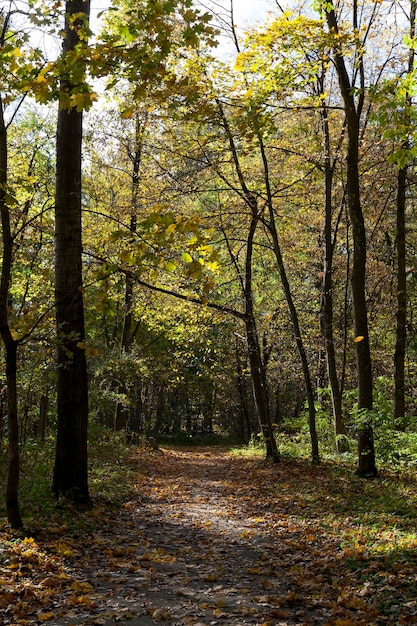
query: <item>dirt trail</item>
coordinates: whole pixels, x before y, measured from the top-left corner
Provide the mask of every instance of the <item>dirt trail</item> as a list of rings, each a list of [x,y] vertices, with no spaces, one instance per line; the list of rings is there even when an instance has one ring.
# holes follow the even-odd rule
[[[64,625],[77,624],[126,624],[146,626],[160,622],[179,626],[224,625],[283,625],[336,624],[337,591],[332,582],[328,545],[320,549],[320,537],[309,537],[309,527],[293,523],[288,507],[297,496],[285,497],[285,510],[274,497],[275,485],[270,485],[271,470],[260,463],[254,476],[253,461],[232,458],[227,452],[216,449],[164,449],[143,460],[138,456],[139,468],[137,494],[109,525],[91,538],[91,547],[78,556],[76,576],[92,586],[95,607],[76,607],[56,624]],[[334,559],[337,559],[337,546],[333,546]]]

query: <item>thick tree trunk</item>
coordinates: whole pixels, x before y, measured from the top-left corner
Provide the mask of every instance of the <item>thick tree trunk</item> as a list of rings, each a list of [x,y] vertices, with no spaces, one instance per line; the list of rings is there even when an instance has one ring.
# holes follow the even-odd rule
[[[364,476],[377,476],[378,472],[376,468],[372,425],[366,414],[373,409],[373,383],[368,326],[368,318],[366,296],[366,233],[360,198],[360,189],[358,165],[359,157],[358,139],[359,135],[359,119],[351,115],[348,121],[347,172],[347,181],[348,203],[354,245],[352,274],[351,279],[357,371],[358,379],[358,408],[360,418],[360,423],[358,427],[358,465],[357,474]],[[364,419],[360,416],[363,412]]]
[[[56,450],[53,480],[53,490],[56,495],[64,495],[74,500],[89,500],[87,458],[88,390],[86,361],[84,345],[85,337],[82,277],[81,184],[82,112],[60,108],[58,114],[56,153],[55,234],[55,282],[56,318],[58,341],[58,364],[57,401],[58,417]],[[80,16],[88,20],[89,3],[82,0],[70,0],[66,5],[66,22],[63,49],[64,53],[74,49],[79,42],[77,24],[73,24],[73,15],[82,28],[85,23]],[[73,88],[69,78],[62,80],[61,90],[66,93]]]

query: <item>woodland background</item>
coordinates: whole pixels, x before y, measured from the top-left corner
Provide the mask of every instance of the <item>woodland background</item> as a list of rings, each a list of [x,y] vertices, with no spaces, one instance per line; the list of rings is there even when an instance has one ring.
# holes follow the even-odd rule
[[[0,289],[0,333],[5,347],[0,396],[2,449],[9,448],[8,514],[11,525],[21,526],[17,505],[20,448],[35,438],[57,437],[54,488],[57,495],[88,499],[87,468],[83,452],[79,475],[61,460],[87,447],[86,406],[91,427],[125,432],[130,441],[192,442],[223,437],[266,446],[267,455],[277,462],[283,449],[304,450],[309,440],[313,462],[328,454],[358,450],[358,470],[361,475],[377,476],[377,463],[414,463],[417,458],[416,409],[417,336],[414,315],[416,294],[415,161],[415,2],[333,2],[273,4],[266,20],[243,33],[234,26],[233,4],[211,10],[187,0],[117,1],[103,10],[95,33],[90,32],[86,2],[1,2],[0,87],[2,274]],[[73,231],[65,208],[61,214],[62,183],[73,156],[75,119],[82,156],[80,174],[71,178],[64,198],[78,198],[82,240],[77,269],[60,254],[58,223]],[[234,52],[224,55],[216,45],[219,39],[232,41]],[[65,376],[75,369],[87,384],[69,383]],[[66,395],[71,391],[84,400],[82,412]],[[77,300],[76,325],[66,316]]]

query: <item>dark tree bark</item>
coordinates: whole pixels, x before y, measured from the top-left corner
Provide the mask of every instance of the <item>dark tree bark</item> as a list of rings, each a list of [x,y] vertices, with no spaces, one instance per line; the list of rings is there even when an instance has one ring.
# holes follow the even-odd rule
[[[143,144],[143,135],[146,125],[147,118],[142,121],[138,111],[136,111],[135,122],[135,133],[134,148],[128,155],[132,163],[131,186],[131,212],[129,229],[133,237],[136,231],[139,196],[140,168],[142,158]],[[132,313],[134,278],[130,275],[126,273],[125,278],[124,317],[120,348],[122,354],[129,353],[132,343],[132,334],[133,312]],[[116,403],[114,424],[114,430],[119,431],[125,428],[127,421],[126,417],[134,412],[134,398],[131,397],[132,405],[128,410],[119,402]],[[120,387],[119,392],[128,395],[129,391],[123,382]]]
[[[406,334],[407,294],[406,271],[406,234],[405,223],[407,167],[404,167],[399,170],[397,178],[397,189],[396,236],[397,262],[397,300],[396,323],[396,338],[394,358],[394,408],[393,412],[394,422],[398,430],[405,430],[405,368]]]
[[[367,245],[366,234],[360,194],[359,157],[359,141],[360,121],[363,104],[364,91],[362,57],[358,61],[362,87],[358,102],[355,102],[354,87],[349,78],[344,58],[339,47],[334,45],[334,60],[345,111],[347,136],[346,161],[346,182],[348,207],[353,239],[353,263],[351,279],[357,371],[358,403],[358,414],[360,422],[358,426],[358,464],[357,473],[362,476],[378,476],[375,460],[373,433],[372,425],[368,416],[373,406],[373,380],[368,328],[368,316],[365,285],[366,275]],[[329,8],[326,13],[327,24],[331,33],[338,34],[338,24],[334,8]],[[356,20],[357,12],[356,0],[354,0],[354,21],[353,28],[357,28]]]
[[[0,283],[0,335],[5,348],[6,364],[7,405],[8,423],[8,470],[6,492],[6,506],[8,521],[12,528],[18,529],[23,525],[19,507],[18,492],[20,473],[19,438],[19,431],[17,401],[17,342],[13,339],[9,324],[9,292],[13,259],[13,238],[11,230],[9,209],[7,203],[8,163],[7,129],[4,118],[3,110],[4,110],[3,100],[0,94],[0,206],[2,237],[2,263]],[[7,19],[2,28],[0,46],[4,44],[4,34],[7,27]]]
[[[325,212],[325,221],[324,232],[325,248],[324,271],[322,294],[321,321],[323,335],[325,343],[327,370],[331,393],[333,414],[334,429],[336,440],[337,452],[347,452],[349,448],[348,444],[346,427],[343,419],[342,406],[342,395],[337,370],[335,345],[334,347],[333,316],[333,269],[334,241],[332,235],[333,189],[333,180],[334,168],[332,163],[331,152],[330,132],[328,119],[329,111],[324,103],[321,110],[321,116],[324,141]],[[320,86],[320,93],[324,93],[324,86]]]
[[[241,360],[238,342],[239,340],[237,336],[235,336],[235,351],[236,359],[237,381],[237,388],[239,400],[239,408],[240,416],[239,429],[242,442],[248,443],[253,432],[249,411],[247,396],[245,379]]]
[[[46,436],[47,431],[48,413],[48,397],[47,393],[43,393],[40,398],[39,417],[37,427],[37,434],[43,442]]]
[[[8,521],[12,528],[17,529],[21,528],[23,524],[20,512],[18,493],[20,474],[19,431],[17,400],[17,342],[13,338],[9,324],[9,295],[13,257],[13,246],[14,242],[11,229],[9,208],[7,204],[8,164],[8,149],[7,128],[4,117],[4,102],[0,93],[0,208],[2,244],[2,264],[0,282],[0,336],[5,348],[7,401],[8,427],[8,469],[6,491],[6,508]],[[10,15],[2,15],[0,38],[0,48],[5,45],[5,37],[9,23]]]
[[[405,379],[405,369],[407,305],[406,251],[406,195],[408,163],[399,168],[397,179],[397,192],[396,203],[397,207],[396,218],[397,279],[396,341],[394,359],[394,404],[393,415],[397,430],[405,430],[406,426]],[[412,0],[410,8],[410,23],[409,34],[411,39],[415,38],[416,24],[416,1]],[[408,75],[414,70],[415,51],[413,47],[410,47],[408,63]],[[406,123],[409,123],[410,109],[413,105],[411,94],[407,93],[406,98]],[[405,151],[409,150],[409,139],[407,136],[402,146]]]
[[[266,373],[266,364],[263,359],[259,339],[253,302],[253,294],[252,271],[254,239],[257,227],[260,221],[260,216],[256,197],[250,190],[247,184],[241,167],[236,144],[221,102],[217,100],[218,110],[221,122],[225,131],[228,141],[236,174],[240,185],[239,195],[243,198],[250,212],[249,223],[249,229],[246,242],[246,252],[244,276],[241,275],[227,238],[226,242],[232,261],[235,265],[240,282],[245,305],[244,318],[248,355],[255,407],[266,448],[266,456],[276,462],[280,461],[280,456],[273,430],[271,413],[269,404],[268,383]]]
[[[247,242],[244,295],[245,301],[245,325],[248,354],[255,406],[266,447],[266,456],[275,462],[279,462],[279,454],[273,430],[269,404],[269,400],[268,387],[265,368],[261,353],[253,305],[252,278],[252,262],[254,237],[258,221],[256,215],[253,215],[251,221]]]
[[[271,235],[274,254],[276,259],[281,282],[289,312],[298,353],[300,358],[304,381],[308,407],[308,418],[311,447],[311,457],[313,463],[319,463],[320,459],[318,439],[316,427],[316,413],[314,392],[307,355],[301,333],[297,309],[295,305],[283,258],[277,230],[269,173],[269,167],[263,139],[260,133],[258,132],[259,145],[262,158],[267,194],[267,203],[269,219],[266,225]]]
[[[58,378],[57,389],[58,417],[56,450],[53,480],[53,490],[56,495],[63,495],[76,501],[89,501],[87,458],[88,394],[87,371],[84,344],[85,337],[82,274],[81,186],[82,112],[60,107],[58,114],[56,149],[55,236],[55,282],[56,318],[58,341]],[[80,42],[80,31],[88,25],[89,3],[83,0],[71,0],[66,3],[65,34],[63,40],[63,55],[73,50]],[[71,93],[73,86],[68,68],[68,75],[62,78],[61,89],[63,94]]]

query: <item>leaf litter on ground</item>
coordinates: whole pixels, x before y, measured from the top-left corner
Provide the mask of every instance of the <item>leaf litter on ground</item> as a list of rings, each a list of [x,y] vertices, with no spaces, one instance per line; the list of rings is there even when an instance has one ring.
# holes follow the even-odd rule
[[[411,471],[407,478],[389,475],[382,481],[368,482],[354,476],[351,468],[329,463],[314,468],[305,461],[285,461],[273,465],[256,459],[233,456],[226,449],[214,448],[162,448],[159,452],[133,448],[124,462],[127,480],[133,482],[117,503],[96,494],[93,507],[80,512],[63,500],[47,520],[32,520],[25,536],[13,533],[4,525],[0,540],[0,624],[19,625],[44,624],[154,624],[158,622],[187,626],[216,625],[323,625],[327,626],[417,624],[417,538],[414,512],[416,485]]]

